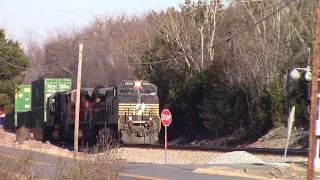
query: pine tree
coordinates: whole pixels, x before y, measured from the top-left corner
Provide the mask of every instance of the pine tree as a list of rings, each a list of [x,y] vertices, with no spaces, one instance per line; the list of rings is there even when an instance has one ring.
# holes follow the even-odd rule
[[[20,46],[20,42],[11,40],[6,38],[5,30],[0,28],[0,109],[6,112],[12,112],[14,105],[13,106],[14,95],[14,91],[17,86],[22,83],[25,75],[25,68],[29,67],[30,65],[29,61],[23,50]]]

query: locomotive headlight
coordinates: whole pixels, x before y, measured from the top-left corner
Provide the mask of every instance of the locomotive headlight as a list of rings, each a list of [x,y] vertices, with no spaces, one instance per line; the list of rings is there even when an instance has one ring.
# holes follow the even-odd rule
[[[146,128],[148,125],[148,123],[146,121],[144,125]]]
[[[137,89],[143,87],[141,85],[142,81],[135,81],[134,83],[134,87],[137,88]]]

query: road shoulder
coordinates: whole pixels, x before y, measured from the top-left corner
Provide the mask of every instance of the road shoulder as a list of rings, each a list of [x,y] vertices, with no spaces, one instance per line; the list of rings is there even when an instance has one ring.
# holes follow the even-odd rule
[[[210,167],[202,168],[198,168],[193,171],[194,173],[211,174],[229,176],[245,178],[249,178],[262,180],[281,179],[289,179],[293,180],[298,179],[307,179],[307,162],[295,162],[297,163],[284,164],[280,163],[274,164],[270,163],[262,164],[233,164],[217,165],[213,165]],[[316,176],[320,178],[320,169],[316,169]]]

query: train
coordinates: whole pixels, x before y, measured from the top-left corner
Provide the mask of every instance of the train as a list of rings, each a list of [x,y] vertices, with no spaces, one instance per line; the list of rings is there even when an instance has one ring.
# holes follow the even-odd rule
[[[105,133],[108,138],[115,138],[120,140],[125,144],[154,144],[159,141],[159,136],[161,129],[161,121],[159,113],[159,108],[158,87],[154,84],[144,80],[129,80],[124,80],[112,85],[99,85],[92,87],[80,88],[79,132],[79,140],[90,141],[96,141],[100,133]],[[35,121],[34,126],[42,128],[42,138],[44,141],[49,140],[55,140],[66,141],[74,139],[76,104],[77,89],[70,89],[48,93],[45,95],[42,111],[45,115],[43,121],[35,120],[37,116],[30,116],[31,121]],[[40,93],[32,86],[32,97]],[[38,110],[32,109],[29,114],[36,114]],[[25,120],[21,120],[18,115],[18,122],[26,122]],[[18,123],[26,126],[33,123]],[[39,103],[39,101],[31,103],[34,104]],[[31,101],[35,101],[33,97]]]

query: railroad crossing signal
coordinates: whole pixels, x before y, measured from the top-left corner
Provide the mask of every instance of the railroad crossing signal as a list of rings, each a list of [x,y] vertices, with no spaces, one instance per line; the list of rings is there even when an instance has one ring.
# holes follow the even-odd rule
[[[169,126],[171,124],[172,120],[172,116],[169,110],[168,109],[164,109],[161,114],[161,120],[164,126]]]

